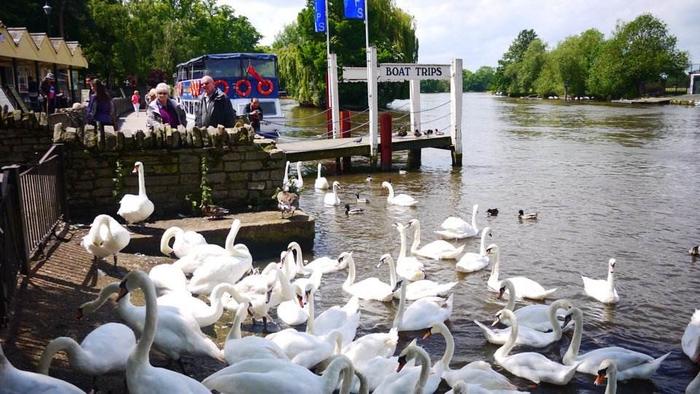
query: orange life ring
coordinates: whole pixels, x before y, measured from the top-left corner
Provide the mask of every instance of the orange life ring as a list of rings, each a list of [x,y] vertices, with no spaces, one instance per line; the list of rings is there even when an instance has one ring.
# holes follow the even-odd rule
[[[235,91],[237,95],[242,97],[246,97],[250,94],[252,90],[252,86],[250,82],[246,79],[241,79],[236,82],[235,87]],[[246,86],[245,90],[240,89],[243,85],[247,85]]]
[[[229,90],[229,86],[227,82],[224,80],[216,80],[215,82],[215,86],[218,87],[222,88],[224,94],[228,95]]]
[[[201,91],[201,87],[199,79],[197,79],[191,81],[189,89],[190,89],[190,93],[193,97],[197,97],[200,95]]]
[[[274,85],[271,80],[267,79],[264,79],[259,81],[257,85],[257,89],[259,93],[265,96],[269,96],[273,91],[274,89]],[[266,90],[265,86],[269,87]]]

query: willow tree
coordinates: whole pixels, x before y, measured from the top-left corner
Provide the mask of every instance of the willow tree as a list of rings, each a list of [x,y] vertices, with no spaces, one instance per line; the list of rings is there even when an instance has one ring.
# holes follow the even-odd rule
[[[273,48],[279,59],[280,74],[288,93],[302,104],[319,105],[325,102],[326,76],[326,33],[315,33],[314,28],[314,1],[307,0],[307,6],[297,14],[296,22],[288,26],[276,37]],[[413,17],[396,6],[392,0],[368,0],[370,45],[376,46],[378,62],[417,62],[418,42],[415,35],[415,23]],[[331,51],[337,55],[339,66],[366,66],[364,25],[362,21],[343,19],[343,0],[329,0],[328,16],[331,41]],[[366,84],[341,84],[340,89],[341,106],[366,106]],[[380,104],[397,97],[406,95],[407,91],[406,84],[384,83],[380,85],[379,98]]]

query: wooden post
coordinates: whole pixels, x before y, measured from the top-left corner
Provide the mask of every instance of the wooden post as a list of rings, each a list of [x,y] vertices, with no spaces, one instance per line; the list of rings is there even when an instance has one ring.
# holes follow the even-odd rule
[[[330,89],[330,79],[328,73],[326,73],[326,97],[327,109],[326,116],[327,136],[328,140],[333,138],[333,128],[332,113],[331,109],[332,101]]]
[[[381,153],[381,169],[384,171],[390,171],[392,166],[392,120],[390,112],[382,112],[379,117]]]
[[[351,126],[351,115],[350,111],[340,111],[340,120],[341,138],[351,138],[351,131],[350,133]],[[351,166],[351,157],[343,157],[342,164],[342,168],[343,172],[347,171]]]
[[[421,149],[412,149],[408,151],[407,162],[407,167],[410,169],[419,169],[421,166],[422,162]]]
[[[462,167],[462,101],[463,93],[462,80],[463,78],[462,59],[455,58],[452,62],[450,71],[451,75],[450,85],[451,91],[451,125],[450,125],[452,141],[452,165],[455,167]]]

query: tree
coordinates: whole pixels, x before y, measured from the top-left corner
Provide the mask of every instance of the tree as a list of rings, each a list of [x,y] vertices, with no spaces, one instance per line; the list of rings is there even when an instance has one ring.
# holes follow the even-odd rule
[[[562,94],[565,98],[572,94],[578,96],[583,96],[587,93],[586,83],[590,70],[603,42],[603,35],[595,29],[590,29],[578,35],[568,37],[550,52],[542,73],[538,79],[537,86],[538,94],[543,95],[551,93]]]
[[[534,84],[540,73],[546,57],[546,46],[538,37],[537,39],[532,40],[523,54],[521,61],[515,64],[514,70],[517,70],[517,74],[514,78],[517,83],[517,91],[522,94],[529,94],[533,92]]]
[[[518,92],[517,80],[517,64],[521,62],[525,53],[531,42],[537,38],[535,31],[531,29],[527,29],[521,31],[503,56],[498,62],[498,66],[496,70],[494,86],[496,90],[506,92],[510,94]]]

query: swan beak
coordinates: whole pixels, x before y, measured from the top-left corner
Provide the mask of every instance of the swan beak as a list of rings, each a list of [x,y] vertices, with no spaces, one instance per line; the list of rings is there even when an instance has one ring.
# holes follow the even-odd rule
[[[497,298],[498,300],[502,299],[503,295],[505,292],[506,288],[504,287],[499,289],[499,294]]]
[[[497,317],[493,322],[491,325],[492,327],[497,325],[500,321],[500,318]]]
[[[132,174],[138,173],[138,166],[134,166],[132,172]]]
[[[599,372],[596,377],[594,381],[594,385],[599,386],[605,384],[605,373],[602,374]]]
[[[572,319],[572,314],[570,313],[565,316],[563,323],[561,327],[564,328],[568,325],[569,321],[570,323]]]
[[[83,312],[82,308],[78,308],[76,314],[76,320],[81,320],[83,316]]]
[[[422,337],[423,340],[424,338],[424,340],[430,337],[431,337],[432,333],[431,329],[430,329],[426,330],[426,331]]]
[[[117,303],[119,301],[129,292],[127,288],[122,284],[121,286],[120,284],[120,288],[117,299],[116,298]]]
[[[301,296],[297,295],[297,300],[300,307],[303,308],[304,306],[303,298]]]
[[[392,292],[396,292],[395,291],[401,288],[403,281],[404,280],[401,280],[397,282],[396,285],[392,291]]]
[[[406,364],[407,362],[405,354],[404,356],[400,356],[398,359],[398,366],[396,371],[397,373],[401,371]]]

